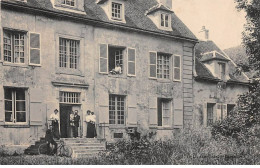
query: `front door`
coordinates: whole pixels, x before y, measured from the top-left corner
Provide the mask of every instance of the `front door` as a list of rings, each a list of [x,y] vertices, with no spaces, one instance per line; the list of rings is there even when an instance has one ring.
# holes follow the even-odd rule
[[[70,105],[64,105],[60,104],[60,130],[61,138],[71,138],[72,136],[70,125],[69,120],[70,122],[70,118],[69,117],[72,110],[72,106]]]

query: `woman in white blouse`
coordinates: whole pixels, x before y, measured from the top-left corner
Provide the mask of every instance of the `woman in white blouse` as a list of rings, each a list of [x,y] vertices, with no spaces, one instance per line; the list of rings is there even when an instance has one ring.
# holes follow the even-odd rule
[[[88,109],[86,118],[87,126],[87,133],[86,137],[88,138],[92,138],[96,137],[96,131],[95,126],[96,118],[94,114],[94,116],[92,115],[90,109],[89,111]]]
[[[52,123],[52,130],[54,138],[60,139],[59,128],[59,119],[58,110],[56,109],[53,111],[55,112],[50,115],[50,119]]]

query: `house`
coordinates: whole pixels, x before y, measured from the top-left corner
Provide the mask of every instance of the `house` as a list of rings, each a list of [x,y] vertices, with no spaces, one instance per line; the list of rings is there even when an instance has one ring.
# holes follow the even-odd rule
[[[209,35],[209,31],[204,27],[203,28],[200,35],[200,39],[201,39],[195,48],[195,62],[194,85],[194,126],[202,126],[200,125],[209,126],[214,122],[222,119],[229,115],[231,110],[236,106],[238,96],[244,93],[249,91],[249,78],[243,73],[239,74],[236,70],[236,65],[225,52],[224,52],[212,41],[208,39]]]
[[[194,46],[197,42],[196,38],[171,9],[171,0],[42,0],[1,0],[1,24],[0,91],[0,144],[20,145],[32,143],[44,136],[48,125],[49,116],[53,113],[54,109],[59,109],[60,121],[60,132],[62,138],[70,138],[68,121],[70,112],[77,109],[81,118],[79,131],[81,137],[86,137],[86,124],[85,119],[87,110],[94,111],[97,117],[96,125],[98,137],[108,141],[128,137],[128,131],[134,129],[143,134],[154,132],[157,138],[171,137],[174,131],[192,125],[193,87],[192,83]],[[112,73],[117,64],[121,72]]]

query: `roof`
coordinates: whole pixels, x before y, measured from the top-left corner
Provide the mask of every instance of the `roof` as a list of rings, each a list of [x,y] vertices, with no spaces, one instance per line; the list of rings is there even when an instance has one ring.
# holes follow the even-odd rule
[[[204,62],[212,60],[220,60],[225,61],[229,61],[231,60],[227,58],[223,55],[216,51],[211,51],[213,52],[210,52],[203,54],[201,58],[200,59],[201,62]]]
[[[85,10],[86,14],[79,14],[71,12],[64,11],[53,8],[51,0],[27,0],[27,3],[17,1],[5,0],[1,0],[2,8],[6,6],[11,6],[13,11],[13,6],[20,8],[27,8],[22,12],[26,12],[29,10],[40,9],[40,12],[47,12],[47,14],[51,13],[56,16],[61,16],[63,17],[68,16],[72,16],[76,19],[80,20],[80,21],[84,20],[88,21],[87,24],[91,22],[97,22],[101,25],[105,24],[109,24],[109,26],[117,26],[121,28],[129,28],[133,30],[144,32],[155,33],[159,35],[164,35],[168,36],[172,38],[179,38],[196,42],[198,40],[195,36],[187,27],[176,15],[175,13],[171,13],[172,19],[172,31],[167,31],[159,29],[153,22],[150,18],[145,15],[144,13],[159,3],[155,0],[132,0],[124,1],[125,7],[125,17],[126,23],[115,22],[110,20],[109,19],[104,11],[99,4],[96,3],[96,0],[85,0]],[[100,0],[101,3],[104,0]]]
[[[213,81],[220,81],[220,79],[216,78],[211,72],[204,64],[204,62],[210,60],[215,59],[222,60],[226,60],[229,68],[229,77],[230,79],[226,82],[240,84],[244,83],[244,84],[248,83],[248,78],[243,74],[236,74],[236,65],[220,48],[212,41],[200,41],[195,47],[195,67],[196,75],[195,79],[205,79]]]
[[[146,11],[146,15],[152,14],[153,13],[159,10],[161,10],[171,13],[173,13],[173,11],[167,7],[160,3],[158,3],[158,4],[152,7]]]

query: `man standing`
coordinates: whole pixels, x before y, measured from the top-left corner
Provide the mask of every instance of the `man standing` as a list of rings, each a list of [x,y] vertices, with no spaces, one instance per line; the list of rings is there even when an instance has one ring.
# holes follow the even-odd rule
[[[73,136],[74,138],[78,137],[78,129],[80,121],[80,116],[78,114],[78,110],[75,110],[74,115],[74,127],[72,128],[74,128],[73,132]]]

